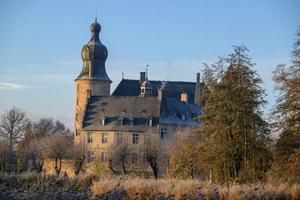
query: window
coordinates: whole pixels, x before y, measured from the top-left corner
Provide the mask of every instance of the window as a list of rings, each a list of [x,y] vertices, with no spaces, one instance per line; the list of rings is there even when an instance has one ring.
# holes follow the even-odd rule
[[[92,151],[88,151],[87,154],[87,161],[90,162],[94,161],[94,152]]]
[[[145,89],[143,87],[141,90],[141,94],[144,94],[145,93]]]
[[[163,139],[166,137],[167,132],[167,128],[161,128],[160,131],[160,138]]]
[[[76,104],[78,107],[78,97],[76,100]]]
[[[77,128],[75,131],[75,135],[78,136],[79,134],[79,132]]]
[[[93,133],[91,132],[87,132],[87,141],[88,143],[92,143],[93,141]]]
[[[119,133],[117,135],[117,144],[121,144],[122,142],[122,135],[123,134]]]
[[[93,90],[87,90],[87,97],[90,98],[92,91]]]
[[[130,118],[130,126],[133,126],[134,124],[134,118]]]
[[[182,114],[181,117],[182,120],[185,120],[186,119],[186,115],[184,114]]]
[[[107,162],[108,160],[108,153],[106,152],[101,152],[100,157],[101,162]]]
[[[106,133],[102,133],[102,143],[107,143],[108,141],[108,134]]]
[[[132,144],[138,144],[139,134],[133,134],[132,140]]]
[[[76,122],[79,118],[79,116],[77,112],[76,115]]]
[[[153,121],[151,117],[148,119],[148,126],[150,126],[151,128],[152,124]]]
[[[100,121],[101,125],[105,125],[105,117],[104,117],[103,118],[102,117]]]
[[[132,164],[136,164],[138,160],[137,153],[132,153],[131,158],[132,156]]]
[[[124,122],[124,121],[123,117],[119,117],[118,120],[118,125],[123,126]]]

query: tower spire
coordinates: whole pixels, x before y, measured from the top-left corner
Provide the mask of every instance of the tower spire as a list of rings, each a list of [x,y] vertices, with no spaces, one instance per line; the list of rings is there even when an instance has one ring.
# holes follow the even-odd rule
[[[95,21],[97,24],[97,20],[98,10],[96,7],[95,12]]]

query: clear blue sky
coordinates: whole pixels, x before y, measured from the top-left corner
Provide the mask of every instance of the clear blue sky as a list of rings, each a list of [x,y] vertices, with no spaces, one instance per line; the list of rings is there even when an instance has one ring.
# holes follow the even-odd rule
[[[203,68],[201,63],[206,62],[211,63],[219,56],[226,55],[232,51],[232,45],[245,44],[250,50],[250,55],[257,64],[256,68],[265,82],[264,86],[268,95],[267,99],[270,103],[266,111],[274,104],[273,84],[271,78],[271,73],[277,64],[289,62],[296,30],[300,23],[300,0],[253,0],[249,1],[233,0],[206,1],[194,0],[181,1],[177,0],[152,0],[147,1],[135,0],[78,1],[64,0],[50,1],[43,0],[29,1],[1,0],[0,8],[0,113],[14,106],[22,108],[34,119],[41,117],[52,117],[63,120],[72,128],[74,109],[74,80],[81,70],[82,66],[80,55],[81,48],[89,39],[90,35],[89,26],[94,21],[95,9],[99,9],[98,18],[102,26],[101,40],[108,47],[109,55],[106,67],[108,74],[113,81],[112,91],[121,80],[121,73],[125,72],[125,78],[138,78],[138,73],[144,70],[147,63],[151,66],[149,72],[150,79],[191,81],[195,81],[195,73]]]

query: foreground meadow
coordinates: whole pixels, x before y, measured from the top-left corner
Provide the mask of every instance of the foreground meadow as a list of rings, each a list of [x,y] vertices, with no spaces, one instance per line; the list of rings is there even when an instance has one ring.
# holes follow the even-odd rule
[[[0,176],[0,199],[5,200],[18,199],[29,200],[40,199],[44,200],[57,199],[64,199],[62,200],[75,199],[83,200],[92,199],[146,199],[181,199],[226,200],[257,200],[261,199],[278,200],[296,200],[300,199],[300,185],[295,185],[281,184],[277,185],[265,184],[231,185],[229,186],[217,184],[213,184],[196,180],[162,179],[146,179],[138,177],[123,176],[113,177],[83,176],[75,178],[48,176],[41,176],[33,174],[24,174],[22,175],[4,175]]]

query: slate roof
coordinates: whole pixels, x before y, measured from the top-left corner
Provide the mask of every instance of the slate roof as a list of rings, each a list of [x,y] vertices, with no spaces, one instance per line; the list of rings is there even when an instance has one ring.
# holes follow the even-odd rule
[[[149,80],[149,81],[152,85],[153,96],[157,96],[157,91],[164,83],[164,95],[169,98],[174,98],[180,100],[180,95],[183,91],[187,92],[189,99],[189,103],[194,103],[195,90],[196,84],[195,82],[191,82],[169,81],[159,81]],[[112,94],[112,96],[139,96],[140,92],[140,80],[122,79],[118,86],[117,87]]]
[[[92,96],[88,103],[83,126],[83,130],[98,130],[131,131],[141,132],[150,131],[157,132],[158,125],[163,123],[199,126],[199,122],[193,119],[196,115],[200,114],[200,107],[194,104],[188,104],[181,102],[177,99],[166,97],[160,100],[156,97],[125,96],[112,96],[106,97]],[[152,126],[148,127],[148,120],[152,118]],[[105,118],[105,125],[101,125],[101,119]],[[124,119],[124,124],[120,126],[120,119]],[[130,122],[133,118],[133,124]],[[182,117],[184,114],[184,120]]]
[[[84,130],[107,130],[130,131],[144,131],[149,128],[148,123],[148,119],[152,118],[153,124],[153,128],[158,124],[160,113],[160,103],[158,99],[154,97],[139,97],[127,96],[123,97],[117,96],[102,97],[96,96],[92,96],[87,106],[87,110],[85,116],[83,127]],[[118,119],[124,118],[124,125],[120,126]],[[100,120],[105,117],[106,124],[101,126]],[[130,119],[134,119],[133,125],[130,124]]]

